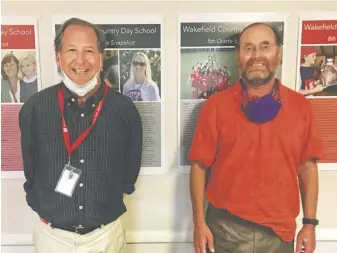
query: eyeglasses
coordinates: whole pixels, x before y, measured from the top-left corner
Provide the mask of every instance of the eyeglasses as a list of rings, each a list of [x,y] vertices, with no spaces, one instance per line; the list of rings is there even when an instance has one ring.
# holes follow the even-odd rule
[[[246,45],[243,47],[242,48],[243,52],[247,54],[252,54],[250,53],[256,52],[257,48],[262,53],[269,53],[276,44],[262,43],[257,46],[255,45]]]
[[[145,65],[145,62],[132,61],[134,62],[132,63],[134,67],[135,66],[136,67],[138,65],[142,67],[146,66]]]

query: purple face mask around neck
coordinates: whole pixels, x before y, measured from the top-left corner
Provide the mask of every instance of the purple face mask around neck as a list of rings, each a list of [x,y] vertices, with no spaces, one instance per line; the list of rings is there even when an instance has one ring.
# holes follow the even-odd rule
[[[242,99],[241,108],[244,113],[249,120],[257,124],[263,124],[272,120],[278,115],[278,113],[282,106],[280,99],[280,95],[278,85],[276,79],[275,82],[274,89],[268,94],[252,101],[248,101],[248,94],[246,88],[241,80],[242,90]],[[273,97],[274,92],[277,92],[277,99]],[[243,105],[246,104],[246,106]]]

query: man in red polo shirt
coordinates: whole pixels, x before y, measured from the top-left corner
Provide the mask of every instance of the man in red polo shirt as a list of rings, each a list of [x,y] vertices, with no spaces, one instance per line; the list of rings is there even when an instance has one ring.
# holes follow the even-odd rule
[[[192,161],[191,174],[191,198],[193,210],[194,232],[194,245],[196,253],[214,252],[219,253],[294,253],[294,242],[296,231],[296,218],[299,214],[300,206],[299,192],[301,193],[304,218],[302,227],[297,237],[296,252],[312,253],[315,248],[315,232],[318,191],[318,173],[316,161],[322,158],[323,147],[315,126],[310,103],[304,96],[284,86],[274,75],[282,57],[281,39],[275,30],[263,23],[256,23],[247,27],[240,35],[237,50],[237,57],[240,67],[241,77],[237,84],[209,98],[204,104],[198,120],[188,158]],[[209,206],[205,217],[203,207],[205,184]],[[209,171],[209,181],[205,181]]]

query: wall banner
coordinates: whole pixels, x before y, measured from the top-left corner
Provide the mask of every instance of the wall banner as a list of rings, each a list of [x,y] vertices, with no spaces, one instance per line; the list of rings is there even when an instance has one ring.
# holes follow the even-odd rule
[[[21,152],[21,147],[20,132],[18,118],[19,112],[23,103],[27,101],[29,97],[41,90],[40,60],[39,51],[38,26],[38,18],[31,16],[3,16],[1,26],[1,169],[3,177],[16,177],[22,175],[23,167]]]
[[[319,168],[322,170],[337,170],[337,12],[326,12],[316,13],[301,13],[299,19],[299,30],[297,66],[297,71],[296,90],[307,97],[311,102],[321,136],[322,136],[326,156],[326,160],[320,161]]]

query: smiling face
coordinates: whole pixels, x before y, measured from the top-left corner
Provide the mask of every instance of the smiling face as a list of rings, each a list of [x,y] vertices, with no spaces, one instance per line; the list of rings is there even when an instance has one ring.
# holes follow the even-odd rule
[[[11,61],[4,64],[3,67],[4,72],[8,79],[9,78],[16,77],[18,73],[18,65],[14,62],[16,61],[12,60]]]
[[[316,60],[316,53],[311,53],[313,54],[310,54],[304,57],[305,61],[305,63],[309,64],[310,65],[314,65]]]
[[[261,86],[266,84],[272,79],[280,61],[282,56],[282,51],[280,47],[276,44],[275,36],[272,30],[268,27],[264,25],[256,25],[246,30],[242,35],[240,41],[240,48],[237,53],[237,56],[240,68],[242,72],[242,77],[249,85],[254,86]]]
[[[35,75],[36,69],[36,65],[35,60],[33,56],[29,56],[22,60],[20,64],[22,73],[26,76],[29,77]]]
[[[103,55],[99,52],[98,45],[97,37],[95,31],[91,28],[86,26],[78,25],[71,25],[65,29],[61,46],[61,48],[56,54],[59,67],[61,68],[72,81],[79,85],[83,85],[90,81],[99,71],[103,63]]]

